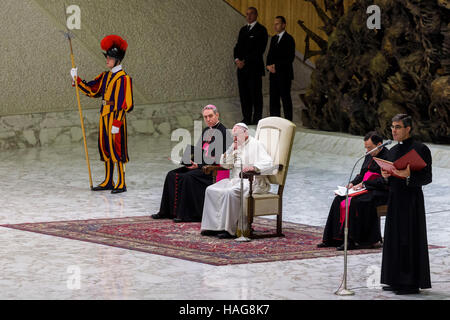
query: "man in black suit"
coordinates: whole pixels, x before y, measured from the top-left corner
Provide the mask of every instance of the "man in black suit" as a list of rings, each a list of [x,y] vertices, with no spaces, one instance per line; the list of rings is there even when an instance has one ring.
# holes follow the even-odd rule
[[[267,46],[268,36],[266,28],[257,22],[258,13],[255,7],[248,7],[246,14],[247,25],[241,28],[239,34],[237,43],[234,48],[234,53],[235,63],[237,67],[238,84],[242,111],[244,119],[241,122],[248,124],[256,124],[262,117],[263,106],[262,83],[262,77],[265,73],[263,55]]]
[[[291,93],[291,84],[294,77],[293,74],[293,63],[295,56],[295,41],[291,35],[286,32],[286,19],[282,16],[277,16],[275,19],[274,28],[277,33],[278,34],[272,37],[269,51],[267,58],[267,69],[270,73],[270,116],[281,116],[281,110],[280,97],[283,104],[284,117],[292,122],[293,117]]]

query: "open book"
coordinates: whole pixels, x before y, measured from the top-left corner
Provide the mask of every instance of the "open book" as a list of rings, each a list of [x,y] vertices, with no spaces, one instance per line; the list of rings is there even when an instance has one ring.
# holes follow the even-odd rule
[[[349,188],[348,195],[351,196],[355,196],[363,194],[368,192],[369,191],[365,188],[360,189],[358,190],[354,190],[352,187],[350,190]],[[347,188],[342,186],[338,186],[337,188],[339,189],[335,190],[334,189],[334,193],[339,196],[346,196],[346,192]]]
[[[375,157],[373,158],[380,167],[384,170],[392,174],[397,177],[397,175],[393,174],[393,170],[395,169],[399,170],[403,170],[407,168],[408,164],[410,165],[410,171],[419,171],[426,167],[427,164],[425,162],[416,151],[413,149],[398,159],[394,162],[392,162]]]

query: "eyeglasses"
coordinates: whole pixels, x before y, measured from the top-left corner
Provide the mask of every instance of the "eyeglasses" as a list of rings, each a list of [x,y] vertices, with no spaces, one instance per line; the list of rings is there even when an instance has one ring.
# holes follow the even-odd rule
[[[393,124],[391,127],[392,130],[396,129],[394,130],[398,130],[403,128],[406,128],[398,125],[394,126]]]

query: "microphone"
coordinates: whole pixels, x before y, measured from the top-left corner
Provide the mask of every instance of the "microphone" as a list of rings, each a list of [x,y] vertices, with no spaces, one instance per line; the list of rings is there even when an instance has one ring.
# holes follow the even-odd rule
[[[386,141],[382,144],[379,146],[378,146],[375,148],[365,153],[367,154],[364,155],[367,155],[373,152],[374,151],[384,147],[384,146],[388,145],[392,143],[392,140],[388,140]]]

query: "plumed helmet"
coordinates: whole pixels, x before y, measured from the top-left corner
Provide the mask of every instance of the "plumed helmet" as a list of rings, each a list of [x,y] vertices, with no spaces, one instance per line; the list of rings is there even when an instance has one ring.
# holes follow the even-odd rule
[[[114,35],[109,35],[105,37],[104,37],[102,41],[101,42],[101,48],[106,52],[102,53],[107,57],[108,56],[116,59],[122,61],[125,55],[126,51],[128,47],[128,43],[122,38],[120,36]]]

